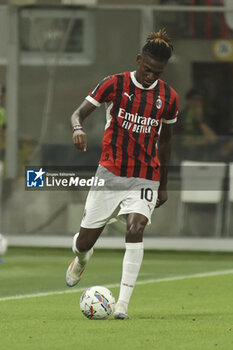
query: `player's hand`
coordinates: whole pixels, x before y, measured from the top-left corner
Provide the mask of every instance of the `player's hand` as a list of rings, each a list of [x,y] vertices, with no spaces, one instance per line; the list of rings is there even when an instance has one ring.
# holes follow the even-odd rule
[[[157,208],[164,204],[168,199],[167,189],[165,188],[159,188],[158,191],[158,197],[157,199],[155,208]]]
[[[82,151],[86,151],[87,147],[87,137],[86,133],[82,130],[77,130],[73,132],[73,142],[76,148]]]

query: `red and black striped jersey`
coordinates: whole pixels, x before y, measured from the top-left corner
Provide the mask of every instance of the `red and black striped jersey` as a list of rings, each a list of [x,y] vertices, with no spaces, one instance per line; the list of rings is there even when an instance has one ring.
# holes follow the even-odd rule
[[[176,122],[178,111],[178,96],[176,92],[163,81],[159,79],[154,82],[149,88],[145,88],[135,79],[135,72],[127,72],[109,76],[102,80],[97,86],[86,98],[90,102],[98,107],[105,102],[106,112],[106,122],[105,131],[102,143],[102,151],[100,164],[118,176],[137,177],[159,181],[160,177],[159,165],[160,166],[157,154],[157,143],[162,122],[170,124]]]

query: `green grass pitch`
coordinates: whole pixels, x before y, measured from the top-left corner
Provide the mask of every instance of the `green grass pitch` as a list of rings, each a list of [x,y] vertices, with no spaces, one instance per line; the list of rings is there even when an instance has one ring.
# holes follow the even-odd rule
[[[79,299],[83,290],[88,286],[95,285],[115,286],[110,288],[117,299],[119,288],[123,251],[111,250],[96,250],[78,287],[73,289],[66,288],[64,278],[67,267],[73,257],[71,250],[59,249],[11,248],[0,265],[0,350],[68,350],[72,349],[85,350],[94,349],[109,350],[140,350],[201,350],[218,349],[229,350],[233,349],[233,254],[146,251],[137,286],[133,294],[128,312],[131,320],[126,321],[110,319],[102,321],[88,320],[81,313],[79,306]],[[5,299],[17,295],[21,298]],[[212,276],[209,272],[219,272]],[[63,293],[71,290],[75,292]]]

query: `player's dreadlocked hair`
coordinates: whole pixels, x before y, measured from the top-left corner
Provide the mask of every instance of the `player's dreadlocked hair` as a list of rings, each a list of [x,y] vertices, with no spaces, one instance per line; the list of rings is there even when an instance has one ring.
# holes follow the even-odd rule
[[[142,53],[145,53],[149,55],[153,58],[160,61],[164,61],[168,60],[171,56],[172,55],[173,47],[171,40],[166,32],[165,28],[161,29],[157,32],[152,32],[147,38],[147,42],[142,49]]]

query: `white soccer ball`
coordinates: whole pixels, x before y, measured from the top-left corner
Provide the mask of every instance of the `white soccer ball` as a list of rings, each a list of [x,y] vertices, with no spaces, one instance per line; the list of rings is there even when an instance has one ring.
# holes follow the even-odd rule
[[[1,233],[0,235],[0,256],[4,255],[7,251],[8,243],[7,245],[7,240]]]
[[[91,287],[86,289],[83,293],[80,299],[80,308],[82,312],[87,318],[92,319],[106,319],[113,313],[115,305],[115,298],[112,293],[108,288],[101,286],[93,286]]]

